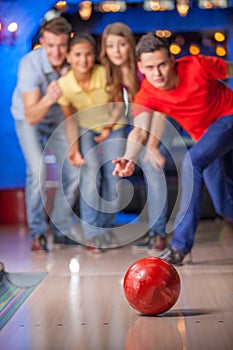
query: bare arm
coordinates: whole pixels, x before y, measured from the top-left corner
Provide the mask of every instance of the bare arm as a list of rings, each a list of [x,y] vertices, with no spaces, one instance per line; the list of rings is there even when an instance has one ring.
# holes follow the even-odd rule
[[[113,103],[110,103],[109,106],[110,118],[109,122],[109,126],[112,127],[116,124],[119,119],[119,118],[123,116],[125,112],[125,106],[124,102],[117,102]]]
[[[61,106],[62,111],[65,119],[65,129],[69,145],[71,146],[72,145],[78,140],[78,132],[77,123],[73,116],[74,112],[72,105],[69,105],[65,106]]]
[[[143,148],[143,146],[146,142],[148,137],[149,129],[150,131],[151,115],[145,112],[135,118],[135,125],[129,134],[127,140],[125,153],[121,158],[113,160],[113,164],[116,165],[112,175],[118,175],[121,177],[129,176],[133,173],[134,169],[134,164],[138,159]]]
[[[126,148],[125,153],[123,157],[124,158],[131,160],[135,163],[137,161],[143,148],[143,146],[147,141],[150,129],[151,121],[151,115],[148,113],[144,112],[137,116],[134,120],[134,127],[129,134],[127,140]]]
[[[74,110],[72,106],[68,105],[69,106],[61,106],[62,111],[65,119],[65,129],[69,145],[68,159],[71,164],[79,166],[83,164],[84,160],[80,152],[79,147],[79,138],[77,121],[75,119],[73,115],[74,114]]]
[[[101,135],[94,137],[94,140],[98,143],[102,142],[108,138],[111,132],[113,127],[117,122],[119,119],[123,114],[125,110],[125,106],[124,103],[120,102],[116,103],[110,103],[109,106],[109,110],[110,116],[109,121],[107,125],[103,127],[103,129],[101,133]]]
[[[154,112],[152,118],[150,129],[150,133],[147,144],[148,148],[153,149],[151,148],[157,147],[159,146],[164,130],[166,122],[166,115],[158,112]]]
[[[23,100],[25,112],[26,121],[31,125],[34,125],[43,120],[52,105],[54,105],[57,101],[62,95],[62,92],[57,82],[58,81],[52,81],[48,86],[46,94],[42,97],[41,94],[40,90],[31,91],[23,93]]]
[[[155,169],[159,170],[159,169],[164,167],[165,165],[165,159],[163,155],[161,153],[159,149],[160,142],[163,134],[166,122],[166,115],[158,112],[154,112],[153,115],[151,124],[149,137],[146,146],[146,152],[144,158],[144,162],[148,161],[153,165]]]

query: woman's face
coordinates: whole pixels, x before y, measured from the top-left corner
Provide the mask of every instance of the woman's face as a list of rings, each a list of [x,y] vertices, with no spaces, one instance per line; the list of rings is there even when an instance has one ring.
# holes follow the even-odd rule
[[[106,39],[106,53],[109,59],[113,64],[117,66],[121,66],[125,64],[128,60],[129,59],[129,55],[130,45],[128,41],[125,37],[119,35],[109,34]]]
[[[70,50],[70,51],[67,56],[67,60],[71,65],[76,74],[86,74],[90,72],[94,64],[95,60],[95,54],[93,46],[87,41],[83,41],[73,45]]]

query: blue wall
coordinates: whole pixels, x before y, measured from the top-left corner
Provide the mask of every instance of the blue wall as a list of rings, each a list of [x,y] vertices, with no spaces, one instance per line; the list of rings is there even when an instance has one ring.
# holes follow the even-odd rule
[[[1,43],[0,47],[1,67],[0,72],[1,92],[0,109],[1,113],[0,136],[0,188],[8,188],[23,187],[25,182],[25,163],[18,142],[14,127],[14,123],[10,111],[11,96],[16,82],[17,69],[20,58],[31,49],[31,40],[38,28],[38,24],[46,11],[53,6],[54,1],[42,0],[36,2],[29,0],[22,1],[0,1],[0,20],[7,25],[13,21],[17,22],[19,26],[16,43],[11,46],[8,44]]]
[[[16,77],[18,64],[21,57],[31,49],[31,41],[37,31],[42,18],[46,11],[53,6],[55,1],[45,0],[41,0],[36,2],[29,0],[19,1],[21,0],[0,0],[0,20],[6,24],[6,25],[13,21],[18,22],[19,26],[16,42],[11,46],[0,42],[1,71],[0,72],[1,91],[0,109],[1,113],[0,136],[0,189],[24,187],[25,181],[25,164],[23,156],[21,152],[15,132],[13,120],[10,111],[10,105],[12,93],[16,82]],[[99,16],[81,24],[79,30],[87,29],[94,34],[100,34],[107,23],[118,21],[122,21],[128,24],[135,33],[140,33],[158,29],[169,29],[172,31],[187,31],[212,30],[226,30],[228,33],[228,59],[233,61],[233,9],[204,11],[193,7],[187,17],[183,18],[178,15],[175,11],[164,12],[158,13],[146,12],[138,8],[134,8],[122,13],[98,15]],[[77,1],[73,0],[69,2],[77,3]],[[233,88],[232,80],[230,83]]]

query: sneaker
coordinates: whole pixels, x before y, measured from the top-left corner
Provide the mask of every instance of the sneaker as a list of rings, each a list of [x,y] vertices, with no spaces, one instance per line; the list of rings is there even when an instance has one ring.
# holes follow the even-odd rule
[[[136,242],[134,246],[139,247],[145,247],[151,249],[153,248],[154,238],[155,237],[151,237],[147,236],[146,237],[137,242]]]
[[[158,235],[156,235],[153,248],[157,250],[163,251],[164,250],[166,246],[166,242],[165,238],[162,237]]]
[[[108,232],[103,235],[103,248],[115,248],[119,246],[119,243],[116,236],[114,232]]]
[[[34,238],[33,243],[31,249],[31,251],[35,251],[40,252],[40,251],[42,252],[43,251],[48,252],[47,244],[47,240],[44,234],[41,235]]]
[[[224,218],[223,223],[220,233],[220,238],[223,243],[227,245],[229,245],[233,240],[233,220],[229,219],[225,219]]]
[[[76,241],[72,239],[65,235],[54,235],[54,243],[57,244],[72,245],[72,246],[76,245],[80,245],[81,244]]]
[[[101,253],[103,250],[101,248],[92,246],[90,245],[89,244],[86,248],[88,252],[93,253]]]
[[[65,236],[65,240],[64,244],[66,245],[73,246],[82,245],[80,243],[73,239],[67,236]]]
[[[52,241],[56,244],[65,244],[65,240],[66,236],[64,235],[54,235],[54,240]]]
[[[181,252],[179,252],[176,248],[170,247],[168,248],[166,248],[158,257],[171,264],[176,265],[182,265],[182,262],[185,256],[185,254]]]
[[[223,221],[225,224],[233,229],[233,219],[228,218],[224,218]]]
[[[87,241],[86,243],[86,247],[89,252],[95,253],[99,253],[103,251],[101,247],[102,247],[101,241],[100,243],[98,239],[99,238],[94,237],[94,238]]]

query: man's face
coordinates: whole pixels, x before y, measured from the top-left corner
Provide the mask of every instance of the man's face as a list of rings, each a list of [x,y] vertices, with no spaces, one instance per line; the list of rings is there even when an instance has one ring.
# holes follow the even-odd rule
[[[62,67],[65,61],[68,45],[68,35],[64,33],[65,34],[59,34],[57,35],[47,31],[46,30],[40,40],[40,42],[46,53],[48,59],[54,69],[58,69]]]
[[[175,63],[172,57],[168,53],[165,49],[161,49],[153,52],[143,53],[141,55],[141,59],[138,63],[138,67],[145,76],[150,83],[155,87],[162,90],[169,90],[173,87],[176,80],[176,72],[174,68]]]

